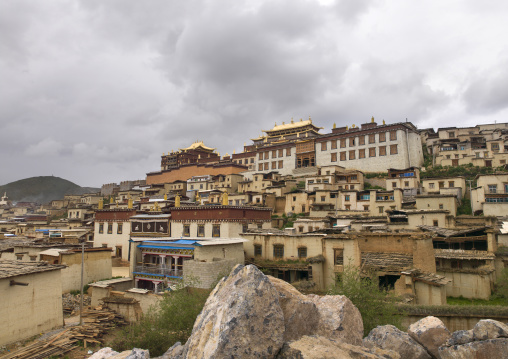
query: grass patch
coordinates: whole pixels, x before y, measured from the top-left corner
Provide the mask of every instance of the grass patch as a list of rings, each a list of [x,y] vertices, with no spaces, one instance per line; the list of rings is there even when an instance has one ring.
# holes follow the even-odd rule
[[[508,299],[506,298],[494,296],[490,300],[480,299],[472,299],[466,298],[462,297],[447,297],[447,304],[457,306],[508,306]]]

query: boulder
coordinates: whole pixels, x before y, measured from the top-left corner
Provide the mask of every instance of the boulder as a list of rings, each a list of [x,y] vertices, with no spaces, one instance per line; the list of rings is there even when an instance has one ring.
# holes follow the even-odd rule
[[[312,294],[305,296],[315,304],[319,313],[319,321],[316,334],[332,340],[343,341],[355,345],[361,345],[363,336],[363,323],[360,312],[356,307],[346,296],[338,295],[333,295],[320,296]]]
[[[408,334],[425,348],[433,358],[439,358],[438,348],[443,345],[444,345],[451,335],[449,331],[440,319],[432,316],[428,316],[410,325],[408,330]]]
[[[279,359],[307,359],[311,358],[328,359],[335,359],[337,358],[344,359],[399,359],[400,357],[397,353],[383,350],[378,348],[367,348],[353,345],[339,341],[335,341],[321,336],[304,336],[298,340],[285,343],[280,353],[277,357]]]
[[[296,340],[300,339],[303,335],[311,335],[315,333],[319,320],[319,313],[315,304],[304,295],[297,290],[290,284],[284,281],[271,276],[267,276],[274,287],[277,291],[279,296],[279,303],[284,315],[284,324],[285,328],[284,337],[284,342]]]
[[[486,319],[484,320],[480,320],[475,326],[472,331],[473,331],[474,340],[478,341],[490,339],[495,339],[501,337],[508,338],[508,325],[498,321],[490,319]]]
[[[497,339],[493,339],[482,341],[475,341],[465,344],[439,348],[439,354],[441,359],[508,359],[508,339],[504,338],[499,338]]]
[[[121,352],[121,353],[117,354],[112,357],[109,358],[111,359],[149,359],[150,357],[149,352],[150,351],[137,348],[134,348],[134,349]]]
[[[377,347],[382,349],[394,351],[399,354],[401,359],[430,359],[431,357],[426,350],[406,333],[391,325],[385,325],[383,326],[379,326],[373,329],[366,338],[363,339],[363,345],[368,348]]]
[[[449,346],[460,345],[468,343],[474,341],[473,330],[460,330],[452,333],[451,336],[445,344],[445,346]]]
[[[180,343],[182,342],[177,342],[167,350],[159,359],[182,359],[186,348]]]
[[[90,356],[88,359],[103,359],[110,358],[118,354],[120,354],[109,347],[104,347],[106,348],[102,348]]]
[[[194,325],[192,333],[184,347],[182,357],[193,358],[273,358],[279,351],[283,344],[284,326],[284,319],[283,312],[279,304],[279,295],[268,278],[254,266],[237,265],[228,276],[223,278],[212,291]]]

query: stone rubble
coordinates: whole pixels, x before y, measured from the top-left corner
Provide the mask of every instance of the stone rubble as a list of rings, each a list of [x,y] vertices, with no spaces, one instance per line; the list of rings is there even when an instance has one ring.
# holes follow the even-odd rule
[[[508,359],[508,325],[491,319],[479,321],[472,330],[450,333],[441,320],[432,316],[424,318],[411,325],[407,333],[403,332],[391,325],[379,326],[372,330],[363,341],[363,325],[359,311],[346,296],[331,296],[303,295],[288,283],[265,275],[254,266],[237,265],[229,275],[220,281],[210,295],[195,322],[191,335],[185,344],[176,343],[158,359],[243,358],[308,359],[312,358],[375,359],[467,359],[471,358]],[[104,348],[89,358],[95,359],[110,358],[149,359],[149,353],[140,349],[118,353],[109,348]]]

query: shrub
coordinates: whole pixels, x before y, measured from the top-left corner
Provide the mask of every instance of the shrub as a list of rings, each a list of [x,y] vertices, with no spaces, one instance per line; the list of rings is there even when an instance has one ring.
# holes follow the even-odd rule
[[[335,295],[344,295],[348,297],[359,310],[362,317],[364,328],[364,335],[368,335],[371,330],[377,326],[391,324],[401,329],[401,323],[402,315],[396,305],[394,297],[390,295],[384,290],[379,288],[377,276],[371,275],[363,278],[359,269],[351,265],[346,265],[343,272],[337,277],[335,285],[330,288],[328,294]]]
[[[110,345],[117,351],[124,351],[135,347],[140,348],[149,349],[151,356],[160,356],[170,347],[177,342],[185,343],[190,335],[195,321],[198,315],[201,311],[208,297],[210,290],[203,290],[197,289],[183,288],[178,290],[165,294],[157,307],[153,307],[143,316],[141,320],[122,329],[121,333]]]

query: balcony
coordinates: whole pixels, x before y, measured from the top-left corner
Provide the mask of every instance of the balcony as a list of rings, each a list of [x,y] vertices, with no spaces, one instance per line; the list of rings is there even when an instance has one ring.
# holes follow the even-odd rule
[[[183,275],[183,270],[178,270],[167,268],[161,268],[160,266],[146,265],[141,265],[139,266],[135,266],[134,271],[136,273],[142,273],[160,275],[168,276],[173,277],[182,277]]]

